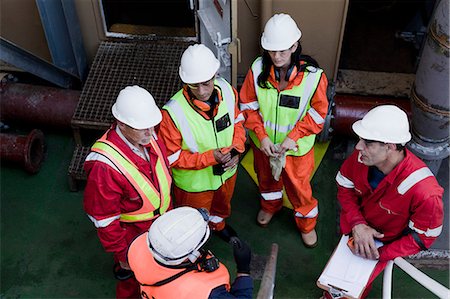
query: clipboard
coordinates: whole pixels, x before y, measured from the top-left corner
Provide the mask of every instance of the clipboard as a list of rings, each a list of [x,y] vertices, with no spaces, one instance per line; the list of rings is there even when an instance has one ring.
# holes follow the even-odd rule
[[[343,235],[341,238],[339,243],[326,265],[316,283],[318,287],[327,291],[334,297],[345,297],[353,299],[358,299],[360,298],[375,267],[378,261],[366,259],[355,255],[352,253],[347,244],[349,239],[349,235]],[[380,241],[376,241],[377,248],[383,245]]]

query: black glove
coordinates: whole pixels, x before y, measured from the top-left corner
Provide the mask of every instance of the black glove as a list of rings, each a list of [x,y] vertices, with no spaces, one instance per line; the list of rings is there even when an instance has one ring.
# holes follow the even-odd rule
[[[214,231],[214,233],[226,242],[231,244],[231,241],[233,237],[237,237],[237,234],[235,230],[228,224],[226,224],[224,229],[219,231]]]
[[[250,248],[245,242],[236,237],[233,237],[232,243],[233,247],[233,253],[234,257],[237,267],[237,272],[239,273],[243,273],[250,274],[251,249]]]

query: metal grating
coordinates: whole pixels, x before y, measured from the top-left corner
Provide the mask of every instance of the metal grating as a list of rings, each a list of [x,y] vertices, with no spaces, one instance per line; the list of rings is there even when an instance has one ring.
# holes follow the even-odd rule
[[[79,102],[72,119],[72,126],[80,128],[101,129],[107,129],[113,121],[113,117],[111,113],[111,108],[120,90],[129,85],[138,85],[148,90],[153,96],[159,107],[163,106],[177,90],[181,89],[181,82],[178,75],[178,68],[182,52],[192,43],[184,41],[159,40],[140,40],[127,42],[104,41],[100,45],[92,65],[87,79],[82,91]]]
[[[79,180],[86,179],[86,174],[83,168],[83,165],[86,158],[90,151],[90,147],[86,147],[79,145],[77,145],[74,152],[69,168],[68,172],[69,176],[73,177],[74,179]]]

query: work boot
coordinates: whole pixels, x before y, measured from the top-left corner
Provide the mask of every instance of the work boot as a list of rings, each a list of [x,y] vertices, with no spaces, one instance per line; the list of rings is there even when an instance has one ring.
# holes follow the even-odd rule
[[[305,233],[301,232],[301,234],[302,240],[306,248],[313,248],[317,246],[318,242],[317,234],[314,228],[313,230],[307,233]]]
[[[219,231],[214,231],[215,234],[223,240],[228,243],[230,243],[233,239],[237,237],[237,233],[236,232],[230,225],[226,224],[224,229]]]
[[[271,220],[274,214],[263,211],[265,210],[260,209],[257,216],[257,223],[262,227],[267,227]]]

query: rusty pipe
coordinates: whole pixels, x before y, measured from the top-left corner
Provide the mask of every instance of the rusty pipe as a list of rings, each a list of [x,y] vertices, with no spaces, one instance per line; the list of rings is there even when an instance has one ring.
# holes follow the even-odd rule
[[[369,110],[378,105],[393,104],[398,106],[404,110],[411,119],[411,110],[409,98],[384,98],[365,96],[363,96],[336,94],[334,98],[334,104],[332,108],[332,116],[330,124],[333,134],[338,135],[352,136],[353,134],[351,127],[354,122],[362,118]]]
[[[67,90],[58,88],[9,82],[3,86],[1,90],[0,103],[1,107],[0,112],[0,119],[4,122],[11,122],[26,123],[36,125],[48,126],[59,129],[71,128],[71,120],[75,111],[80,95],[80,91],[76,90]]]
[[[34,129],[27,135],[17,135],[2,133],[0,133],[0,157],[2,162],[9,162],[20,165],[29,173],[34,174],[40,170],[44,156],[44,136],[41,130]]]

